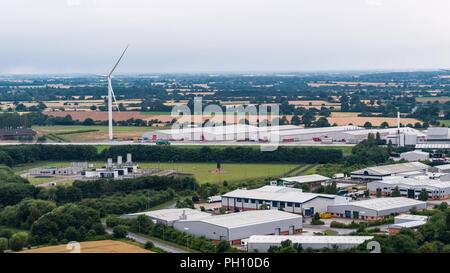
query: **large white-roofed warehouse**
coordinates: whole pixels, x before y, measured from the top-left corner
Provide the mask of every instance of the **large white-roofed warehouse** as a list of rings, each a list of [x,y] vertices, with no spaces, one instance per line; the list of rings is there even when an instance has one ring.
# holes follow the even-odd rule
[[[281,246],[282,241],[290,240],[293,245],[297,243],[301,245],[303,249],[311,248],[313,249],[330,248],[337,247],[341,249],[345,249],[355,247],[365,242],[365,241],[373,239],[373,236],[307,236],[303,235],[297,236],[292,236],[263,235],[254,235],[244,241],[247,246],[247,252],[254,252],[256,251],[261,252],[266,252],[272,246]]]
[[[386,177],[403,173],[412,172],[420,172],[424,173],[431,167],[427,165],[419,162],[411,162],[405,163],[394,164],[379,166],[369,167],[359,170],[355,171],[351,173],[351,179],[370,180],[380,180]]]
[[[179,129],[175,128],[148,132],[143,133],[144,138],[152,140],[175,140],[198,141],[220,141],[253,140],[269,140],[269,135],[273,132],[278,132],[302,130],[301,126],[288,125],[272,126],[260,127],[244,124],[230,124],[232,125],[218,126],[192,127]]]
[[[450,196],[450,182],[431,179],[427,177],[414,178],[394,177],[389,177],[379,181],[375,181],[367,183],[367,189],[371,195],[375,195],[378,191],[384,196],[390,196],[395,187],[398,187],[401,195],[410,198],[417,198],[422,190],[422,189],[426,189],[430,200],[438,199],[448,199]]]
[[[260,188],[251,190],[239,189],[233,191],[222,195],[222,207],[228,210],[235,211],[257,210],[265,206],[266,209],[273,210],[283,209],[284,211],[307,216],[311,216],[316,212],[327,212],[328,205],[332,205],[346,202],[348,198],[335,195],[308,193],[303,193],[301,189],[287,187],[269,186],[265,186]]]
[[[188,215],[185,220],[174,221],[173,226],[175,229],[197,237],[204,236],[207,240],[217,241],[224,240],[228,241],[232,244],[240,244],[242,239],[248,238],[252,235],[285,234],[294,234],[302,232],[302,216],[276,210],[258,210],[256,211],[249,211],[227,214],[218,215],[200,218],[189,219]]]
[[[294,141],[298,141],[313,140],[313,138],[326,138],[330,139],[334,141],[342,141],[347,135],[343,132],[353,131],[362,129],[361,127],[353,126],[336,126],[332,127],[326,127],[314,128],[291,130],[278,131],[270,133],[270,140],[273,142]]]
[[[416,200],[402,197],[391,197],[387,198],[379,198],[360,201],[349,202],[346,204],[332,205],[328,206],[328,212],[334,217],[338,217],[351,219],[372,220],[381,220],[387,217],[407,212],[414,207],[418,210],[424,210],[427,206],[426,202]]]

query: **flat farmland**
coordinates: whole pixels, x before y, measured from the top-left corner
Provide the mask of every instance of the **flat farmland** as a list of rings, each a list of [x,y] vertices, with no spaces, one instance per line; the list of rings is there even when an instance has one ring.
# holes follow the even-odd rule
[[[431,102],[435,101],[444,102],[450,101],[450,97],[448,96],[433,96],[431,97],[422,97],[416,98],[416,101],[421,102]]]
[[[359,112],[332,112],[330,116],[332,118],[341,118],[352,117],[356,117],[360,114],[362,114]]]
[[[278,177],[300,165],[298,164],[244,164],[222,163],[221,166],[221,173],[216,172],[217,163],[140,163],[141,168],[150,168],[171,169],[181,173],[193,174],[196,179],[199,183],[219,183],[226,180],[230,182],[254,178],[271,177]]]
[[[104,140],[108,139],[108,126],[64,126],[35,126],[31,127],[38,133],[38,136],[49,134],[55,134],[70,142],[76,142],[91,141]],[[147,127],[125,126],[114,126],[113,128],[114,136],[120,139],[129,139],[137,137],[141,137],[144,132],[156,130],[165,129],[164,127]]]
[[[148,121],[156,119],[162,122],[170,122],[175,118],[181,122],[188,121],[193,121],[198,118],[202,119],[203,122],[211,118],[211,115],[202,115],[202,117],[198,117],[197,115],[183,116],[172,116],[171,113],[163,112],[155,112],[158,114],[152,114],[151,112],[129,111],[123,111],[119,112],[115,111],[113,113],[113,119],[116,121],[125,121],[132,118],[136,119],[140,119]],[[83,121],[89,117],[95,121],[107,121],[108,117],[108,113],[105,111],[44,111],[43,113],[46,115],[58,117],[64,117],[70,115],[73,120]],[[245,115],[234,115],[234,122],[237,123]],[[266,119],[270,121],[272,118],[276,118],[279,116],[272,116],[268,114]],[[229,118],[225,121],[229,122],[233,122],[233,118]],[[258,116],[254,116],[250,116],[256,121]],[[231,115],[223,115],[226,116],[233,116]],[[247,115],[248,120],[250,115]]]
[[[154,253],[138,246],[120,241],[110,240],[104,240],[100,241],[92,241],[78,243],[80,244],[80,253]],[[21,253],[70,253],[74,250],[71,248],[67,249],[67,244],[53,246],[31,249],[19,252]]]
[[[331,116],[327,118],[331,125],[335,123],[339,126],[349,125],[350,124],[358,126],[363,126],[366,122],[370,122],[374,126],[380,126],[384,122],[388,122],[389,126],[397,126],[397,119],[392,117],[360,117],[356,116],[360,113],[350,112],[352,113],[333,112]],[[422,121],[412,118],[401,118],[401,123],[405,126],[410,123],[414,125],[414,124],[418,122],[422,124]]]
[[[439,123],[440,121],[441,126],[450,127],[450,120],[438,120]]]
[[[299,166],[301,164],[271,164],[245,163],[241,164],[233,163],[221,163],[221,173],[216,172],[217,163],[168,163],[146,162],[134,162],[144,169],[152,169],[156,168],[166,170],[173,170],[182,173],[192,174],[199,183],[220,183],[225,180],[230,182],[256,178],[273,177],[279,177],[291,170]],[[47,167],[66,167],[70,165],[70,161],[63,162],[44,161],[18,165],[12,168],[15,174],[22,175],[26,174],[30,168]],[[40,178],[30,177],[29,179],[31,184],[35,185],[49,182],[60,179],[60,177],[48,178]],[[104,166],[106,162],[98,161],[87,163],[92,164],[96,169]],[[302,175],[311,174],[315,173],[316,168],[312,168]],[[62,181],[57,184],[70,184],[74,181]],[[310,164],[306,164],[300,170],[310,166]]]

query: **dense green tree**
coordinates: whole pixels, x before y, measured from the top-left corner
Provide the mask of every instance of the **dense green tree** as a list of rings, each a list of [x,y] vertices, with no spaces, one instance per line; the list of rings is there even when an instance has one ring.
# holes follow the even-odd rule
[[[23,249],[23,248],[26,244],[28,240],[28,233],[24,232],[20,232],[13,234],[9,241],[10,248],[14,251],[19,251]]]
[[[399,189],[397,185],[392,191],[391,196],[392,197],[401,197],[401,194]]]
[[[152,250],[155,246],[154,246],[153,242],[149,241],[147,241],[144,246],[144,248],[148,250]]]
[[[0,253],[2,253],[6,250],[8,249],[8,239],[3,237],[0,237]]]
[[[222,240],[216,245],[216,253],[225,253],[229,251],[230,247],[230,245],[228,241]]]
[[[422,189],[420,193],[419,194],[418,199],[422,201],[427,201],[429,197],[428,191],[426,189]]]
[[[125,238],[128,234],[128,227],[124,225],[118,225],[113,228],[113,236],[116,238]]]

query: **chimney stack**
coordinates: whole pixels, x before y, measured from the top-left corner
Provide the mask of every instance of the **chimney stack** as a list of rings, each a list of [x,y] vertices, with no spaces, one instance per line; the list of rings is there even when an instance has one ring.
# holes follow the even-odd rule
[[[187,218],[187,216],[184,209],[183,212],[181,216],[180,215],[180,220],[186,220]]]
[[[107,161],[107,168],[111,168],[112,166],[112,158],[108,158]]]

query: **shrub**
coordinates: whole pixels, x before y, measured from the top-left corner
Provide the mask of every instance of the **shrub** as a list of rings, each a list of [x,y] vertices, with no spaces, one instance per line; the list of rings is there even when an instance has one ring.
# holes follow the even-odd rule
[[[154,248],[155,247],[153,243],[154,242],[148,241],[147,241],[144,246],[145,249],[150,250]]]
[[[113,234],[114,238],[126,238],[126,237],[128,234],[128,227],[123,225],[118,225],[113,228]]]
[[[2,253],[6,250],[8,249],[8,239],[6,238],[2,238],[4,237],[0,238],[0,253]]]
[[[24,246],[25,246],[28,240],[28,234],[25,232],[19,232],[14,234],[13,234],[9,241],[10,246],[12,250],[17,251],[18,251],[22,250]]]

